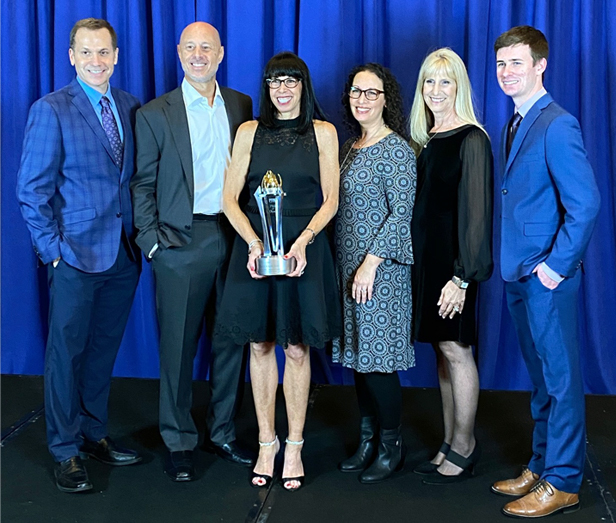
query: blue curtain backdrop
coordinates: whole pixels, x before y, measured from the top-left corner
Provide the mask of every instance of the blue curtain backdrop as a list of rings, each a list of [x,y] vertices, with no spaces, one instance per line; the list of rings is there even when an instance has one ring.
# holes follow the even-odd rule
[[[513,25],[530,24],[544,31],[550,43],[551,51],[545,84],[556,100],[580,120],[589,157],[602,195],[601,215],[585,261],[586,273],[581,291],[581,355],[587,393],[616,393],[616,283],[616,211],[616,0],[257,0],[96,0],[2,0],[1,38],[2,90],[2,373],[42,374],[46,332],[47,294],[46,271],[38,267],[15,197],[15,183],[28,108],[36,99],[67,84],[75,75],[67,57],[69,31],[76,20],[90,16],[108,19],[118,32],[120,53],[112,83],[138,96],[143,103],[176,87],[182,76],[175,49],[182,27],[196,20],[209,21],[219,28],[226,52],[218,77],[220,83],[248,93],[257,101],[260,75],[266,61],[276,52],[292,49],[309,64],[322,106],[344,137],[339,99],[348,71],[359,62],[378,61],[391,68],[403,86],[408,111],[420,63],[429,51],[448,45],[463,57],[468,67],[479,111],[497,151],[501,126],[508,120],[513,106],[496,85],[493,43],[499,34]],[[480,331],[478,358],[482,388],[527,389],[529,382],[506,307],[498,268],[491,280],[481,286],[479,307]],[[152,277],[146,264],[115,370],[117,376],[158,377],[158,348]],[[401,375],[406,386],[432,386],[437,384],[433,356],[429,346],[418,344],[417,367]],[[314,377],[321,382],[350,383],[350,372],[328,362],[326,354],[314,351]],[[194,369],[198,378],[207,375],[208,343],[205,339]],[[496,197],[494,252],[498,256],[499,201]]]

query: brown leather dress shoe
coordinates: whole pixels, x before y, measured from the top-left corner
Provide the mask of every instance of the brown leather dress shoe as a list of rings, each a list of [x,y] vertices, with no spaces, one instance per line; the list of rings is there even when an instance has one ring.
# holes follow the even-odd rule
[[[560,512],[565,513],[573,512],[579,509],[579,497],[577,493],[567,493],[558,490],[545,480],[540,480],[526,496],[506,504],[502,511],[505,515],[514,517],[525,518],[537,518],[555,514]]]
[[[517,478],[498,481],[491,486],[491,490],[495,493],[508,496],[523,496],[529,493],[531,489],[539,480],[539,476],[531,471],[528,467],[524,467],[523,471]]]

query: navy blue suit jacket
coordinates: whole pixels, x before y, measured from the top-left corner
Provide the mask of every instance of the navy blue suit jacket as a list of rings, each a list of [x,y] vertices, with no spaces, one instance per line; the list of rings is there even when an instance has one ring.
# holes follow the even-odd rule
[[[550,95],[546,94],[537,101],[523,119],[513,142],[509,157],[506,163],[504,149],[506,127],[503,133],[502,148],[502,163],[505,167],[502,181],[501,272],[505,281],[514,281],[531,274],[538,263],[545,262],[554,271],[566,277],[573,277],[587,248],[599,210],[600,198],[592,169],[587,159],[578,120],[554,102]]]
[[[20,168],[17,181],[17,195],[23,216],[30,231],[36,253],[45,265],[59,257],[71,266],[90,273],[104,272],[116,261],[123,227],[129,239],[133,237],[133,219],[129,182],[134,173],[135,159],[133,131],[136,111],[140,105],[139,100],[127,92],[111,88],[124,132],[124,151],[122,165],[117,165],[107,136],[85,92],[75,78],[69,85],[38,100],[31,107],[26,128]]]

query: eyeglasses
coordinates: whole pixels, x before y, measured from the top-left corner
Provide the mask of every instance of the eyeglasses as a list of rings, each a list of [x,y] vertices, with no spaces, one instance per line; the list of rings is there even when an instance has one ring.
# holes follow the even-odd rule
[[[362,92],[366,99],[370,101],[374,101],[378,99],[381,94],[384,94],[384,91],[372,88],[363,90],[355,86],[352,86],[349,91],[349,97],[355,99],[360,99]]]
[[[288,77],[284,79],[274,78],[269,78],[265,80],[270,89],[278,89],[283,82],[287,88],[294,89],[299,83],[301,81],[293,77]]]

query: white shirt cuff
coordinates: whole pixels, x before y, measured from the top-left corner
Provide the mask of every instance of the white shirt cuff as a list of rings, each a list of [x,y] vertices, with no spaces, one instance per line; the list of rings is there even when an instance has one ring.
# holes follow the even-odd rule
[[[544,262],[543,261],[541,265],[544,271],[550,278],[558,283],[562,282],[564,279],[564,277],[554,271]]]
[[[159,248],[159,244],[157,243],[156,242],[148,254],[148,258],[151,259],[152,259],[153,256],[158,249]]]

